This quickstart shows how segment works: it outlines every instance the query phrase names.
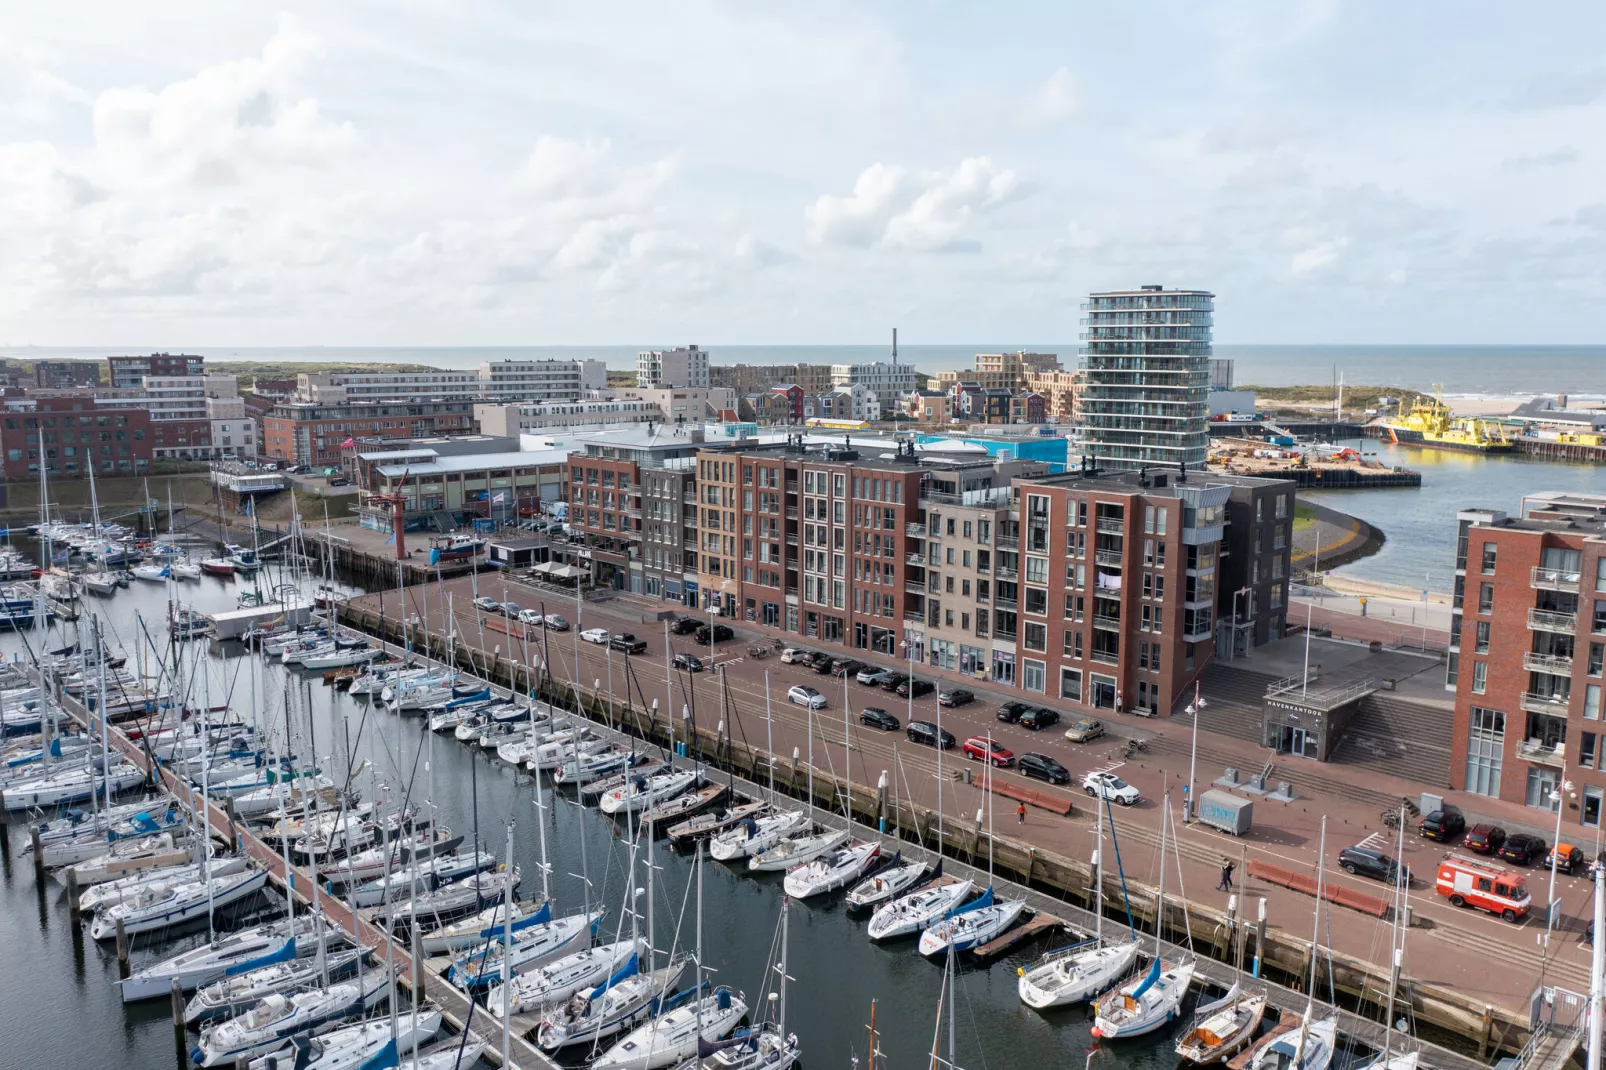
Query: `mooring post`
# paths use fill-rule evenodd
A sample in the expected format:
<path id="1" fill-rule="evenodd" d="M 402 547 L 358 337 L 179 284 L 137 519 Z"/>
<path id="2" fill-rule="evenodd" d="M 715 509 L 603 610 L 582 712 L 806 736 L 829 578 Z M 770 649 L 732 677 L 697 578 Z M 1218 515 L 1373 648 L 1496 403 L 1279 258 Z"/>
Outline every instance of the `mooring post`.
<path id="1" fill-rule="evenodd" d="M 67 871 L 67 897 L 70 916 L 76 919 L 79 915 L 80 893 L 78 880 L 75 866 L 68 866 Z"/>
<path id="2" fill-rule="evenodd" d="M 185 1004 L 182 985 L 179 977 L 173 977 L 170 984 L 170 1001 L 173 1024 L 175 1048 L 178 1068 L 183 1070 L 190 1065 L 185 1022 Z"/>
<path id="3" fill-rule="evenodd" d="M 118 917 L 116 924 L 116 949 L 119 977 L 126 980 L 130 976 L 129 945 L 124 918 Z"/>
<path id="4" fill-rule="evenodd" d="M 42 852 L 41 832 L 38 824 L 32 824 L 30 831 L 30 836 L 34 867 L 37 879 L 42 881 L 45 876 L 45 865 Z"/>
<path id="5" fill-rule="evenodd" d="M 1267 927 L 1267 900 L 1261 896 L 1258 905 L 1258 917 L 1256 929 L 1256 937 L 1255 954 L 1253 962 L 1252 976 L 1258 979 L 1261 975 Z"/>

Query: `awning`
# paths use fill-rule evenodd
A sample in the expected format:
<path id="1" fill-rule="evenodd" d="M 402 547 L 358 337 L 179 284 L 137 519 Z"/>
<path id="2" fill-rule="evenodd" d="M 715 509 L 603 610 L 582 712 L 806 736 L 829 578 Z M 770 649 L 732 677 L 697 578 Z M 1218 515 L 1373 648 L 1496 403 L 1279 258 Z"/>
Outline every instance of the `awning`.
<path id="1" fill-rule="evenodd" d="M 551 569 L 551 574 L 560 578 L 583 578 L 590 575 L 589 571 L 575 566 L 563 565 Z"/>
<path id="2" fill-rule="evenodd" d="M 562 566 L 559 565 L 555 562 L 549 561 L 534 565 L 532 571 L 550 573 L 555 571 Z"/>

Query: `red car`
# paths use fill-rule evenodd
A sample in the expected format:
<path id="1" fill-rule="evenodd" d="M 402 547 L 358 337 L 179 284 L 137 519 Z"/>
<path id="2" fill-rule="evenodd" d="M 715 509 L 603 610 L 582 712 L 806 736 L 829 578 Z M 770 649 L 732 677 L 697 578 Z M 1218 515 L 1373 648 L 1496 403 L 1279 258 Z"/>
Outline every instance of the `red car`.
<path id="1" fill-rule="evenodd" d="M 963 746 L 963 752 L 967 758 L 975 760 L 985 760 L 998 767 L 1008 767 L 1014 763 L 1015 755 L 996 740 L 992 740 L 984 736 L 976 736 L 968 739 Z"/>

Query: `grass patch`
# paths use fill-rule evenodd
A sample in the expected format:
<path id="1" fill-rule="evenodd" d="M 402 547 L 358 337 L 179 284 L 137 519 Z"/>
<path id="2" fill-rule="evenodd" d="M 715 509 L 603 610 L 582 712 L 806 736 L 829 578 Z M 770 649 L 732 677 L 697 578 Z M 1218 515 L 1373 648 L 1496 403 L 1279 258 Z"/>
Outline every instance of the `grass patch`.
<path id="1" fill-rule="evenodd" d="M 1294 509 L 1293 532 L 1298 534 L 1311 528 L 1317 523 L 1317 514 L 1314 505 L 1296 500 Z"/>

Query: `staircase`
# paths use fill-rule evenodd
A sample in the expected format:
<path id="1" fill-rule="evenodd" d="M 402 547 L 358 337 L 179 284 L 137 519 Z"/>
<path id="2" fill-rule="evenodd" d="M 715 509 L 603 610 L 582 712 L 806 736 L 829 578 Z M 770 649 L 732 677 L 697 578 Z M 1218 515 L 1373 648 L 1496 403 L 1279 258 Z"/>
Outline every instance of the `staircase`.
<path id="1" fill-rule="evenodd" d="M 1454 721 L 1453 710 L 1397 698 L 1387 692 L 1375 692 L 1360 701 L 1329 758 L 1329 764 L 1357 766 L 1420 784 L 1448 788 Z"/>
<path id="2" fill-rule="evenodd" d="M 437 511 L 430 514 L 430 519 L 438 532 L 445 534 L 456 531 L 459 526 L 450 512 Z"/>
<path id="3" fill-rule="evenodd" d="M 1274 676 L 1233 667 L 1226 663 L 1213 662 L 1205 668 L 1201 678 L 1201 692 L 1207 705 L 1200 727 L 1208 731 L 1260 745 L 1265 743 L 1262 717 L 1266 688 L 1277 680 Z M 1190 690 L 1180 698 L 1173 719 L 1176 723 L 1189 724 L 1193 716 L 1182 711 L 1194 698 Z"/>

